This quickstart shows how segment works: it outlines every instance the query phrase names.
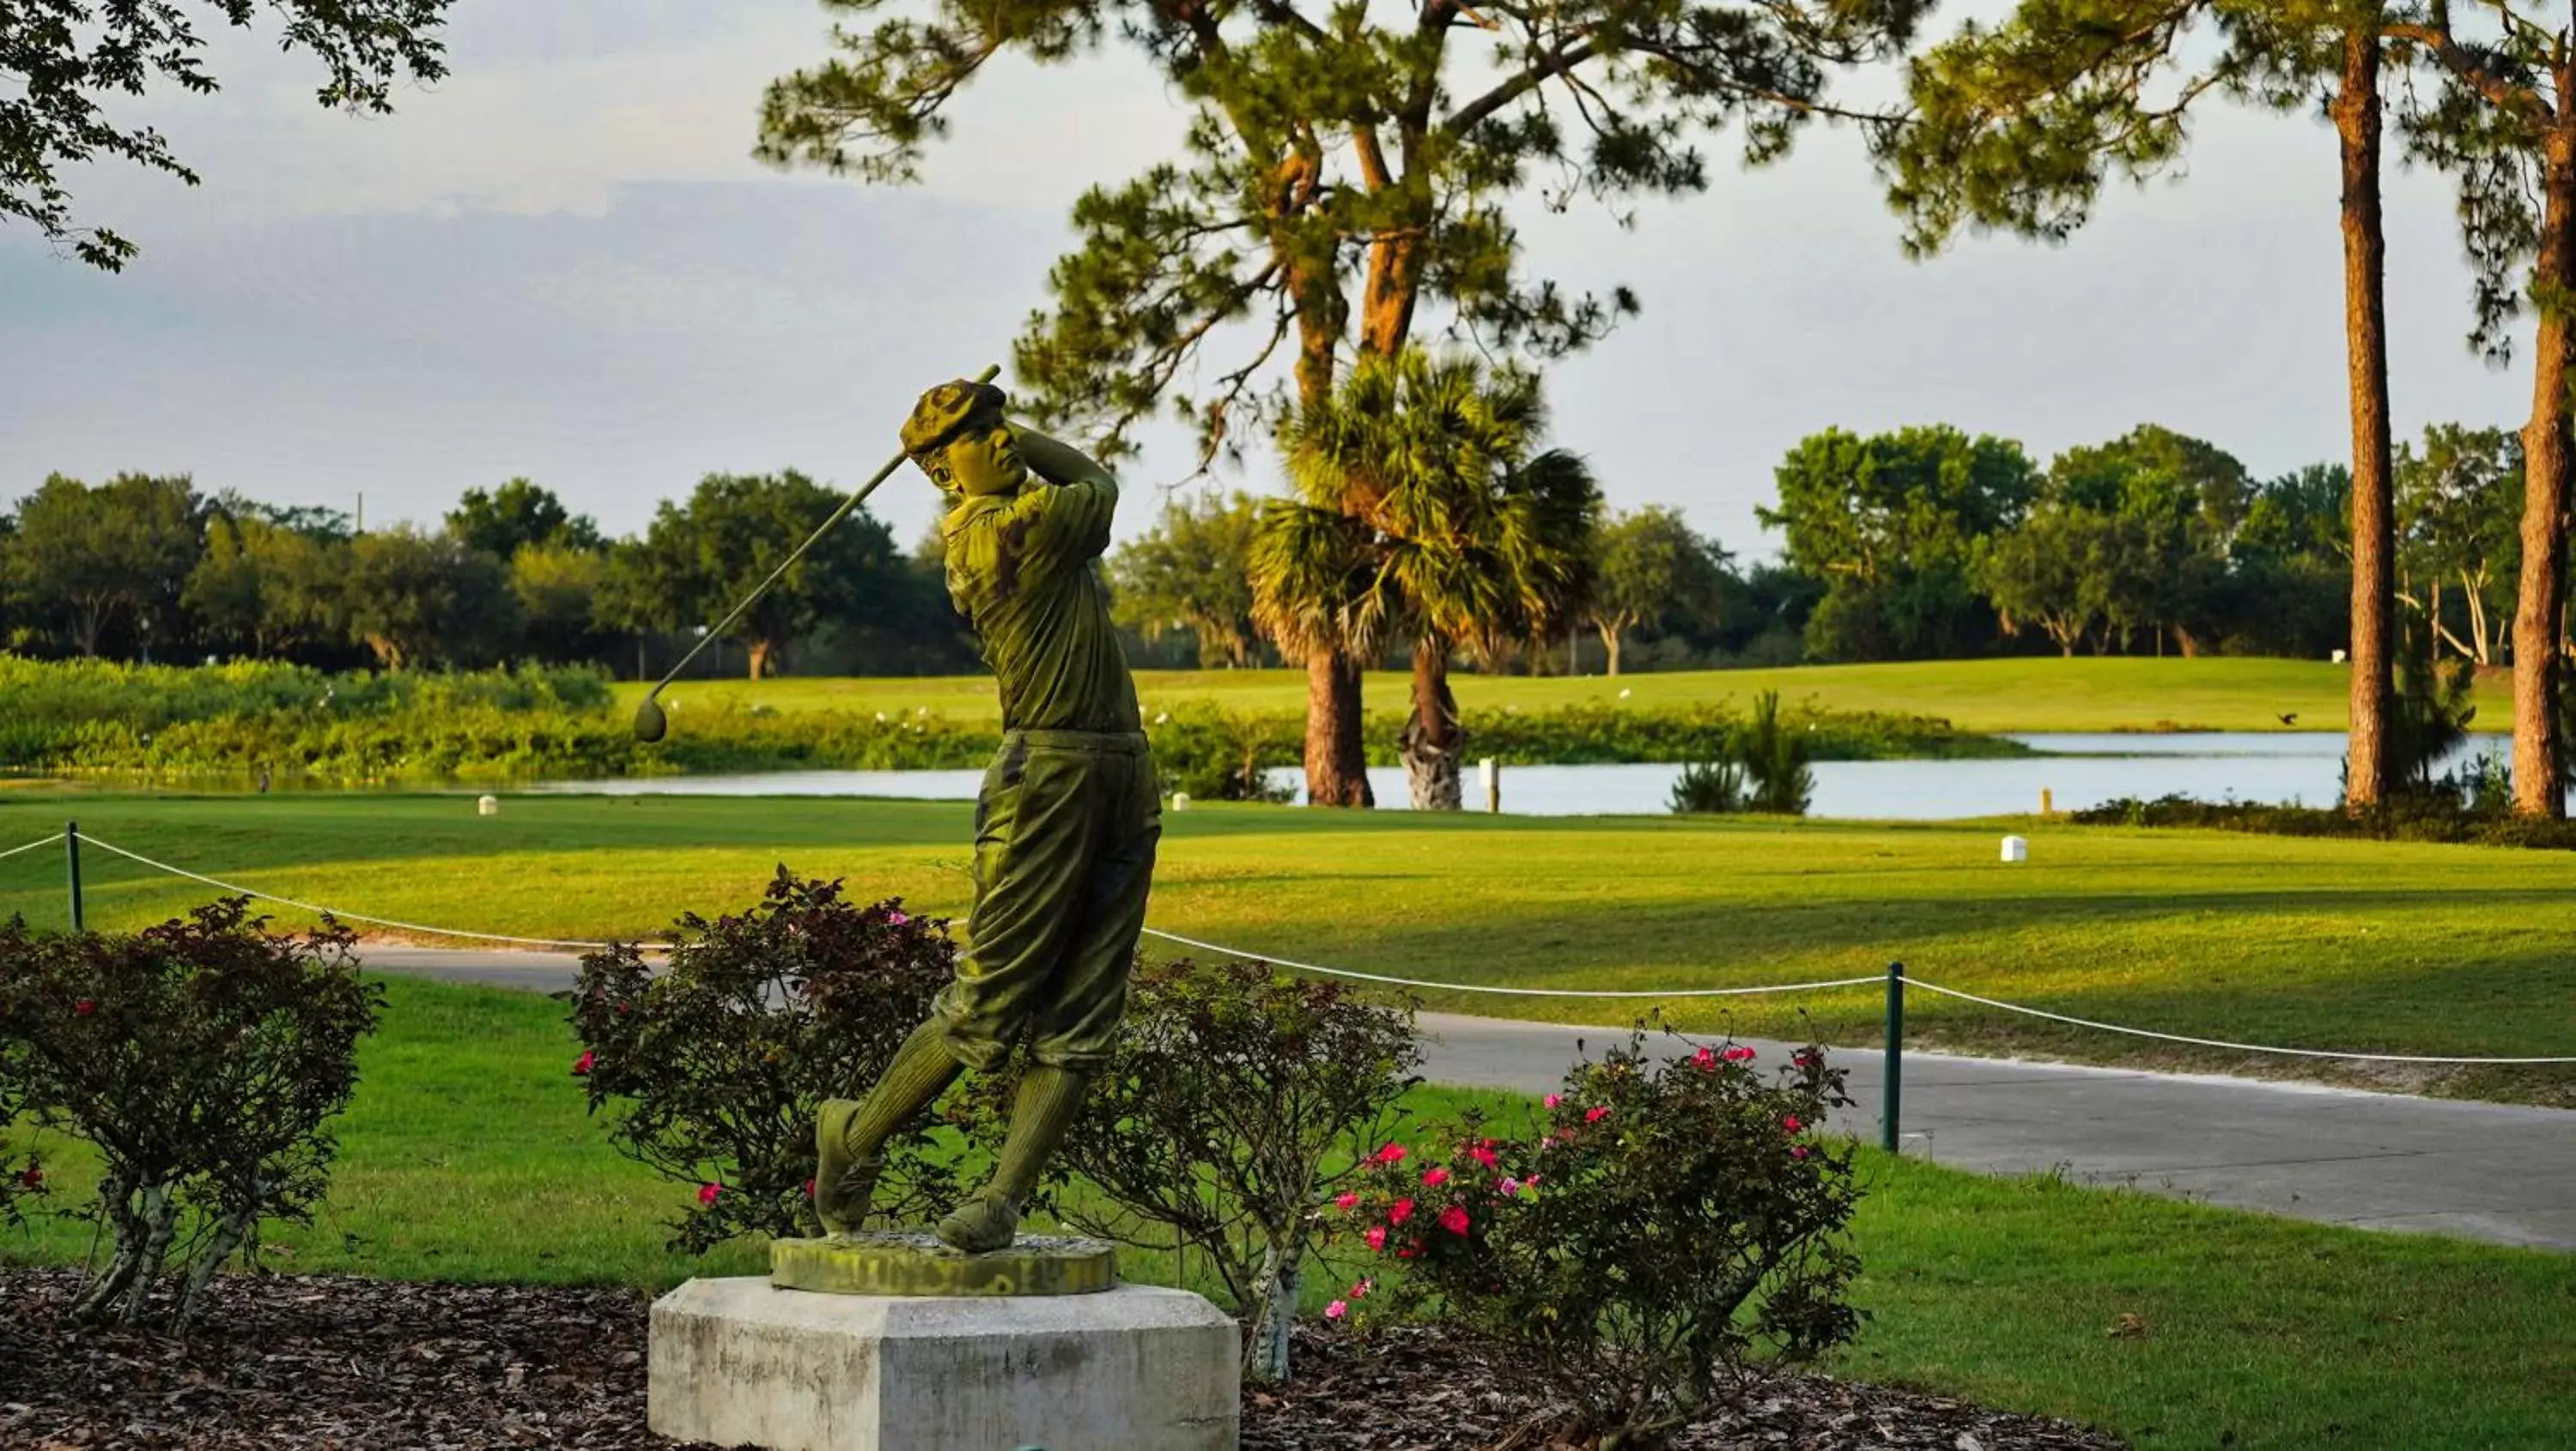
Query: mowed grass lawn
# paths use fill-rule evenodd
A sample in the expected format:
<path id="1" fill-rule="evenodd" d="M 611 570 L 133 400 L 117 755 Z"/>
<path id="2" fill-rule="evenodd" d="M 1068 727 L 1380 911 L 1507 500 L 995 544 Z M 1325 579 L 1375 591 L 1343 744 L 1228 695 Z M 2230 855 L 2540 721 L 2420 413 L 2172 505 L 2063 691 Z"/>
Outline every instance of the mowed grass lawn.
<path id="1" fill-rule="evenodd" d="M 1266 955 L 1461 985 L 1656 991 L 1820 980 L 1878 973 L 1899 958 L 1913 977 L 2064 1013 L 2181 1034 L 2308 1048 L 2461 1056 L 2576 1055 L 2576 860 L 2557 852 L 2025 824 L 2033 860 L 1999 864 L 1994 825 L 1421 816 L 1231 806 L 1169 815 L 1151 925 Z M 466 795 L 0 796 L 0 847 L 35 837 L 77 814 L 85 831 L 165 861 L 269 892 L 409 922 L 539 937 L 656 937 L 685 909 L 712 915 L 750 904 L 779 865 L 950 916 L 970 902 L 968 804 L 847 800 L 508 796 L 488 820 Z M 2027 1019 L 1917 991 L 1910 1003 L 1916 1045 L 2244 1071 L 2284 1070 L 2284 1060 L 2164 1045 Z M 1870 1045 L 1881 1033 L 1881 991 L 1865 987 L 1794 996 L 1660 1002 L 1684 1026 Z M 163 918 L 213 894 L 91 849 L 86 854 L 90 922 L 128 927 Z M 2576 1103 L 2576 1072 L 2561 1068 L 2481 1069 L 2398 1081 L 2484 1097 Z M 1432 993 L 1435 1008 L 1617 1025 L 1659 1003 Z M 55 924 L 65 915 L 61 851 L 51 848 L 0 862 L 0 910 Z"/>
<path id="2" fill-rule="evenodd" d="M 2432 1238 L 2340 1230 L 2035 1179 L 1993 1180 L 1871 1154 L 1861 1160 L 1868 1192 L 1853 1231 L 1866 1270 L 1855 1298 L 1873 1317 L 1836 1372 L 2095 1422 L 2150 1448 L 2543 1448 L 2576 1444 L 2576 1280 L 2567 1257 Z M 665 1250 L 666 1227 L 692 1193 L 615 1156 L 567 1069 L 576 1049 L 558 1004 L 536 995 L 393 979 L 382 1032 L 363 1047 L 361 1089 L 336 1129 L 342 1147 L 329 1198 L 311 1226 L 270 1225 L 273 1267 L 420 1279 L 615 1284 L 656 1292 L 693 1275 L 759 1273 L 761 1246 L 737 1243 L 698 1261 Z M 0 1235 L 0 1261 L 78 1264 L 91 1250 L 88 1225 L 41 1217 Z M 46 1143 L 57 1204 L 77 1204 L 91 1191 L 95 1169 L 77 1145 Z M 1170 1283 L 1175 1267 L 1165 1256 L 1122 1252 L 1128 1278 Z M 1468 1095 L 1424 1090 L 1411 1106 L 1425 1116 L 1454 1114 Z M 1320 1272 L 1309 1282 L 1319 1305 L 1336 1282 Z M 2112 1335 L 2132 1315 L 2143 1334 Z"/>
<path id="3" fill-rule="evenodd" d="M 1634 674 L 1616 678 L 1456 675 L 1452 683 L 1468 708 L 1540 710 L 1580 704 L 1626 704 L 1636 708 L 1745 703 L 1761 690 L 1777 689 L 1785 701 L 1842 710 L 1932 715 L 1971 731 L 2343 730 L 2347 722 L 2348 669 L 2328 662 L 2245 658 L 2084 658 L 2034 658 Z M 691 702 L 760 705 L 783 711 L 929 712 L 957 721 L 990 720 L 998 714 L 992 682 L 979 675 L 960 677 L 680 682 L 663 696 L 680 702 L 682 719 Z M 1148 712 L 1203 700 L 1246 712 L 1302 712 L 1306 686 L 1302 671 L 1140 671 L 1138 689 Z M 1401 712 L 1409 701 L 1407 676 L 1379 671 L 1366 677 L 1363 700 L 1372 711 Z M 2509 721 L 2510 676 L 2495 672 L 2478 686 L 2481 724 L 2500 730 Z M 621 685 L 621 699 L 630 708 L 646 687 Z"/>

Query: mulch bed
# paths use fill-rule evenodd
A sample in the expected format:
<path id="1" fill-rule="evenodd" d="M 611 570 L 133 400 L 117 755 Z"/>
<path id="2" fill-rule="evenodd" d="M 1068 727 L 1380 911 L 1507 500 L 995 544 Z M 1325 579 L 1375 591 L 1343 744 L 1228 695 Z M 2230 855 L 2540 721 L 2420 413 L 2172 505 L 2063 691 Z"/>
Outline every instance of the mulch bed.
<path id="1" fill-rule="evenodd" d="M 645 1430 L 647 1303 L 625 1292 L 382 1282 L 333 1277 L 259 1276 L 224 1279 L 201 1331 L 187 1342 L 131 1331 L 70 1327 L 61 1316 L 79 1286 L 72 1271 L 0 1272 L 0 1447 L 217 1451 L 281 1448 L 590 1448 L 607 1451 L 677 1446 Z M 1243 1451 L 1549 1451 L 1544 1403 L 1500 1353 L 1448 1333 L 1429 1330 L 1392 1333 L 1364 1347 L 1318 1335 L 1299 1345 L 1300 1380 L 1284 1395 L 1246 1395 Z M 2120 1441 L 2076 1426 L 1860 1384 L 1797 1376 L 1778 1382 L 1744 1411 L 1693 1428 L 1676 1443 L 1687 1451 L 1895 1449 L 1916 1451 L 2115 1451 Z"/>

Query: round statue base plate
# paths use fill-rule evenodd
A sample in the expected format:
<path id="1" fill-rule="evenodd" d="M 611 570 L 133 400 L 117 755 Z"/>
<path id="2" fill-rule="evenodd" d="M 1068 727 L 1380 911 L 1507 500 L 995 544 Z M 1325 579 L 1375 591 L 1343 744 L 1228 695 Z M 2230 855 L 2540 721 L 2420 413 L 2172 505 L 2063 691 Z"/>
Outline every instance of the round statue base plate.
<path id="1" fill-rule="evenodd" d="M 1012 1297 L 1086 1294 L 1110 1290 L 1117 1285 L 1113 1247 L 1096 1239 L 1025 1235 L 1003 1250 L 969 1255 L 948 1247 L 928 1231 L 904 1230 L 771 1242 L 772 1287 L 835 1294 L 902 1297 Z"/>

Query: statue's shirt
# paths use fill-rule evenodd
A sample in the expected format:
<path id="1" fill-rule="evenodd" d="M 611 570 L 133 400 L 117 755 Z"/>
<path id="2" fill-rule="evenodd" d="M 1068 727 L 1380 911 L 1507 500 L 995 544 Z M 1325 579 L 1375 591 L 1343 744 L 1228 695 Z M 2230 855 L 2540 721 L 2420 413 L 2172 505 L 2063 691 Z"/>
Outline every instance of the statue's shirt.
<path id="1" fill-rule="evenodd" d="M 1058 486 L 1034 476 L 1015 495 L 968 497 L 944 520 L 947 583 L 952 599 L 979 635 L 985 659 L 998 679 L 1004 729 L 1136 732 L 1142 728 L 1135 693 L 1093 562 L 1106 549 L 1118 494 L 1113 483 L 1088 480 Z"/>

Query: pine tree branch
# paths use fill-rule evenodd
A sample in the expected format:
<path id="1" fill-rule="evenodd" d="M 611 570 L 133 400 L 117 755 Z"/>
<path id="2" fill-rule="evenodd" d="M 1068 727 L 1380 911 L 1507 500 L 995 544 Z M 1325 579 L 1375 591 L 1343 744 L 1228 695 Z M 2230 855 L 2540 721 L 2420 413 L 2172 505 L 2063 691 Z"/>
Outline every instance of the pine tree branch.
<path id="1" fill-rule="evenodd" d="M 2553 113 L 2549 104 L 2535 89 L 2514 84 L 2488 68 L 2482 56 L 2456 40 L 2446 16 L 2432 23 L 2401 23 L 2388 26 L 2385 32 L 2389 39 L 2414 42 L 2433 55 L 2446 70 L 2501 109 L 2545 126 Z"/>

